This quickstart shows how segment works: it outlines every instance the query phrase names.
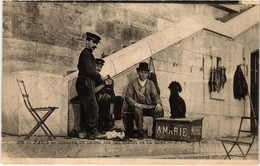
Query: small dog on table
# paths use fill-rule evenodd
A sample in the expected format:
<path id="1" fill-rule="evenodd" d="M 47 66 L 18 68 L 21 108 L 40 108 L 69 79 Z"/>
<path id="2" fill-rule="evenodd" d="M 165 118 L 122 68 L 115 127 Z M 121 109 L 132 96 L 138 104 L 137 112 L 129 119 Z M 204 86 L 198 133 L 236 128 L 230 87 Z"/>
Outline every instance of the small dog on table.
<path id="1" fill-rule="evenodd" d="M 179 94 L 182 90 L 182 88 L 179 82 L 174 81 L 172 82 L 171 82 L 168 88 L 169 88 L 171 92 L 170 96 L 169 101 L 171 112 L 171 118 L 185 118 L 186 110 L 185 102 L 184 101 L 179 95 Z"/>

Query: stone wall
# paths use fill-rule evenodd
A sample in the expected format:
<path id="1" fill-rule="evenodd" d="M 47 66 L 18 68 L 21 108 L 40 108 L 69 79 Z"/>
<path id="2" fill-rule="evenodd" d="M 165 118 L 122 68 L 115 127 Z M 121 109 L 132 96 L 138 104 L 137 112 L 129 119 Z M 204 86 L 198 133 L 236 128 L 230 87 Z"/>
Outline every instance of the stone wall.
<path id="1" fill-rule="evenodd" d="M 201 15 L 209 17 L 216 19 L 222 18 L 226 15 L 230 13 L 228 12 L 220 9 L 213 6 L 209 3 L 161 3 L 137 4 L 139 5 L 133 4 L 124 3 L 116 5 L 122 8 L 134 11 L 148 15 L 155 16 L 153 17 L 159 18 L 172 22 L 178 22 L 188 17 L 191 17 L 195 15 Z M 235 6 L 240 7 L 240 4 Z"/>
<path id="2" fill-rule="evenodd" d="M 3 19 L 4 23 L 3 27 L 4 31 L 3 33 L 4 41 L 3 47 L 4 63 L 4 72 L 8 72 L 20 70 L 38 70 L 65 75 L 68 70 L 76 69 L 77 62 L 79 54 L 85 45 L 85 32 L 88 31 L 96 33 L 102 37 L 102 41 L 99 47 L 94 53 L 97 57 L 101 57 L 101 54 L 108 55 L 119 50 L 135 41 L 139 40 L 157 31 L 157 19 L 152 17 L 141 14 L 138 15 L 133 12 L 122 9 L 120 10 L 110 5 L 104 5 L 97 3 L 70 3 L 16 2 L 5 2 L 3 6 Z"/>
<path id="3" fill-rule="evenodd" d="M 180 96 L 186 101 L 187 117 L 204 117 L 203 124 L 203 138 L 212 138 L 224 136 L 234 136 L 236 135 L 241 116 L 250 116 L 250 108 L 248 95 L 244 100 L 236 100 L 233 96 L 233 78 L 237 65 L 243 63 L 243 55 L 246 59 L 245 63 L 249 70 L 250 62 L 250 57 L 252 52 L 258 49 L 259 38 L 257 36 L 259 28 L 257 24 L 238 36 L 233 40 L 224 36 L 219 35 L 215 33 L 203 30 L 183 40 L 179 43 L 169 47 L 152 56 L 158 81 L 159 86 L 161 90 L 161 96 L 165 112 L 165 116 L 170 116 L 170 111 L 169 100 L 170 92 L 168 88 L 169 84 L 173 81 L 178 81 L 181 85 L 183 90 Z M 210 68 L 212 66 L 216 66 L 216 57 L 221 58 L 221 66 L 226 66 L 226 71 L 227 81 L 223 89 L 218 94 L 217 92 L 209 93 L 208 85 Z M 131 68 L 115 77 L 116 94 L 124 96 L 128 82 L 137 76 L 136 72 L 137 64 Z M 250 73 L 246 73 L 242 67 L 248 84 L 250 87 Z M 149 63 L 149 58 L 145 61 Z M 125 104 L 124 110 L 127 109 Z M 249 122 L 246 126 L 249 127 Z"/>
<path id="4" fill-rule="evenodd" d="M 203 15 L 214 18 L 223 17 L 229 13 L 206 4 L 192 4 L 146 3 L 133 4 L 131 3 L 87 3 L 31 2 L 10 2 L 3 2 L 3 72 L 8 72 L 24 70 L 34 70 L 64 75 L 70 70 L 75 70 L 77 65 L 78 57 L 85 44 L 85 32 L 88 31 L 96 33 L 102 37 L 102 41 L 97 50 L 93 51 L 96 57 L 106 56 L 148 36 L 188 17 L 195 15 Z"/>

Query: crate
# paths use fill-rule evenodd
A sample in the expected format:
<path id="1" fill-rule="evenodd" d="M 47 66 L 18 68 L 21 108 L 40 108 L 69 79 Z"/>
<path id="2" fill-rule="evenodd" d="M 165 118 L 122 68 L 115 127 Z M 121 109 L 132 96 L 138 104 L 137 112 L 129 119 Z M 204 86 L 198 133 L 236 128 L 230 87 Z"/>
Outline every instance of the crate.
<path id="1" fill-rule="evenodd" d="M 193 142 L 200 141 L 202 138 L 202 122 L 203 118 L 185 118 L 173 119 L 166 117 L 162 117 L 164 118 L 159 118 L 155 119 L 156 123 L 156 129 L 155 138 L 158 139 L 168 140 L 181 141 L 189 141 Z"/>

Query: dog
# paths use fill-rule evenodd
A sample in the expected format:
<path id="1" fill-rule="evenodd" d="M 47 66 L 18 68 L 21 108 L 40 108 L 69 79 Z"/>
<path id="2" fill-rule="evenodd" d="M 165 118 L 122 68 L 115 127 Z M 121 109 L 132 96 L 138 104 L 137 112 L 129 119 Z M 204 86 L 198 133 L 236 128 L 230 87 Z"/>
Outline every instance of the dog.
<path id="1" fill-rule="evenodd" d="M 169 101 L 171 112 L 171 118 L 185 118 L 186 110 L 186 106 L 184 101 L 179 95 L 180 92 L 182 92 L 182 88 L 179 82 L 174 81 L 172 82 L 171 82 L 168 88 L 169 88 L 171 92 L 170 96 Z"/>

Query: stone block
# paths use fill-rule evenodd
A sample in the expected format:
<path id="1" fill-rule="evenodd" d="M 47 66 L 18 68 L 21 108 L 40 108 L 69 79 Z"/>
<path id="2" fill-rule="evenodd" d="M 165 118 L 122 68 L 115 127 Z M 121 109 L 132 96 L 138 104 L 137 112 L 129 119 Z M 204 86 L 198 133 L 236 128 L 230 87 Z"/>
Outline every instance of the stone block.
<path id="1" fill-rule="evenodd" d="M 73 130 L 74 129 L 78 130 L 79 129 L 80 129 L 80 104 L 74 104 L 70 103 L 69 105 L 68 103 L 68 130 L 69 132 Z"/>
<path id="2" fill-rule="evenodd" d="M 155 58 L 153 61 L 154 67 L 155 67 L 155 71 L 162 72 L 167 72 L 169 67 L 168 68 L 169 65 L 169 61 L 168 63 L 166 59 L 166 61 L 164 60 L 160 60 L 159 58 L 159 60 Z"/>
<path id="3" fill-rule="evenodd" d="M 36 125 L 36 122 L 24 105 L 18 86 L 15 79 L 23 79 L 28 93 L 29 94 L 31 103 L 33 107 L 48 107 L 55 106 L 60 108 L 55 110 L 50 117 L 46 120 L 46 124 L 50 129 L 54 135 L 61 136 L 67 136 L 68 103 L 63 101 L 67 101 L 68 94 L 66 82 L 65 83 L 62 76 L 61 76 L 38 72 L 26 71 L 28 72 L 17 72 L 12 74 L 10 78 L 6 79 L 8 77 L 3 77 L 7 81 L 4 86 L 13 85 L 13 90 L 9 92 L 3 90 L 3 103 L 5 103 L 3 106 L 3 111 L 12 113 L 14 117 L 19 117 L 15 126 L 11 115 L 7 121 L 1 125 L 8 127 L 2 127 L 6 129 L 6 133 L 11 134 L 19 135 L 23 135 L 28 134 L 31 129 Z M 43 131 L 40 129 L 34 134 L 39 135 L 44 135 Z M 11 124 L 15 129 L 10 131 Z M 8 113 L 2 113 L 6 115 Z M 42 113 L 38 113 L 42 116 Z M 12 102 L 9 101 L 12 100 Z"/>
<path id="4" fill-rule="evenodd" d="M 143 43 L 139 43 L 138 45 L 137 43 L 134 45 L 130 45 L 132 46 L 127 47 L 119 52 L 116 53 L 106 58 L 105 60 L 108 59 L 112 59 L 116 72 L 116 73 L 120 73 L 126 69 L 127 68 L 131 67 L 136 64 L 142 61 L 151 56 L 150 50 L 148 46 Z M 129 57 L 134 57 L 130 59 Z M 122 65 L 123 64 L 125 65 Z"/>
<path id="5" fill-rule="evenodd" d="M 116 24 L 115 27 L 115 34 L 114 38 L 117 39 L 122 39 L 127 40 L 126 35 L 124 34 L 126 31 L 126 25 L 120 24 Z M 131 36 L 129 39 L 132 40 Z"/>
<path id="6" fill-rule="evenodd" d="M 11 38 L 12 36 L 12 17 L 7 15 L 2 14 L 4 15 L 3 20 L 4 18 L 3 23 L 3 29 L 4 29 L 3 33 L 3 37 L 7 37 Z"/>
<path id="7" fill-rule="evenodd" d="M 203 124 L 202 131 L 202 138 L 212 138 L 211 134 L 211 130 L 209 126 L 212 125 L 209 119 L 209 116 L 207 115 L 203 115 L 203 122 L 202 126 Z"/>
<path id="8" fill-rule="evenodd" d="M 28 62 L 32 61 L 34 62 L 36 61 L 31 58 L 35 55 L 35 43 L 31 42 L 27 42 L 20 40 L 4 38 L 3 41 L 3 60 L 8 60 L 13 59 L 19 61 L 23 60 Z M 23 56 L 25 57 L 22 57 Z"/>
<path id="9" fill-rule="evenodd" d="M 95 57 L 99 56 L 104 53 L 105 56 L 103 57 L 106 57 L 110 55 L 114 52 L 118 51 L 122 49 L 121 46 L 124 45 L 128 45 L 128 41 L 126 40 L 120 39 L 122 38 L 117 36 L 121 36 L 119 35 L 121 34 L 115 33 L 115 39 L 113 38 L 103 37 L 101 42 L 98 46 L 99 52 L 102 51 L 104 52 L 98 53 L 94 52 Z"/>
<path id="10" fill-rule="evenodd" d="M 219 131 L 220 133 L 219 128 L 220 124 L 218 123 L 220 123 L 219 118 L 219 116 L 217 116 L 209 115 L 208 118 L 208 122 L 209 120 L 208 126 L 204 126 L 208 128 L 207 129 L 210 135 L 209 134 L 209 138 L 215 138 L 219 136 Z"/>
<path id="11" fill-rule="evenodd" d="M 173 47 L 169 47 L 168 49 L 161 50 L 161 52 L 158 52 L 152 55 L 154 56 L 152 56 L 154 59 L 155 62 L 156 60 L 160 62 L 160 61 L 165 62 L 170 61 L 170 57 L 169 56 L 173 55 L 170 53 L 168 53 L 173 51 Z"/>
<path id="12" fill-rule="evenodd" d="M 254 25 L 259 22 L 259 13 L 258 6 L 256 6 L 252 8 L 251 9 L 246 11 L 243 15 L 239 15 L 239 16 L 227 22 L 227 25 L 232 26 L 233 30 L 233 37 L 236 36 L 247 29 L 249 25 Z M 249 20 L 248 21 L 248 17 L 253 18 Z M 245 21 L 242 21 L 243 20 Z"/>
<path id="13" fill-rule="evenodd" d="M 230 128 L 230 132 L 228 136 L 233 136 L 233 137 L 237 136 L 240 123 L 241 119 L 240 117 L 230 117 L 230 124 L 231 124 Z"/>
<path id="14" fill-rule="evenodd" d="M 117 75 L 114 79 L 115 87 L 114 89 L 116 94 L 121 94 L 125 93 L 128 85 L 130 81 L 131 81 L 138 77 L 137 75 L 135 66 L 133 67 L 127 72 L 123 73 L 118 76 Z"/>
<path id="15" fill-rule="evenodd" d="M 7 65 L 5 69 L 7 71 L 32 70 L 36 70 L 48 72 L 52 73 L 65 74 L 69 68 L 76 66 L 76 61 L 70 49 L 67 48 L 44 44 L 32 42 L 21 40 L 6 38 L 4 38 L 3 53 L 3 61 L 4 59 L 3 65 Z"/>
<path id="16" fill-rule="evenodd" d="M 222 145 L 220 141 L 212 140 L 204 140 L 206 141 L 202 141 L 200 144 L 200 152 L 203 153 L 215 153 L 224 152 L 223 146 Z"/>
<path id="17" fill-rule="evenodd" d="M 169 104 L 169 98 L 167 97 L 161 97 L 162 102 L 164 111 L 164 116 L 170 116 L 171 115 L 170 112 L 171 112 Z"/>
<path id="18" fill-rule="evenodd" d="M 101 5 L 101 9 L 100 12 L 102 16 L 105 21 L 114 21 L 116 18 L 117 13 L 118 9 L 109 5 Z"/>
<path id="19" fill-rule="evenodd" d="M 3 75 L 2 88 L 2 105 L 3 103 L 2 112 L 2 132 L 4 133 L 13 134 L 17 134 L 19 131 L 19 115 L 15 112 L 20 112 L 22 102 L 21 104 L 14 105 L 13 103 L 19 103 L 20 101 L 18 94 L 19 93 L 15 94 L 15 91 L 19 90 L 17 86 L 17 84 L 13 78 L 13 74 L 9 74 L 11 75 Z"/>
<path id="20" fill-rule="evenodd" d="M 158 31 L 164 30 L 164 29 L 172 27 L 174 23 L 173 22 L 158 18 L 157 21 L 158 22 L 157 25 Z"/>
<path id="21" fill-rule="evenodd" d="M 153 121 L 153 117 L 148 116 L 144 116 L 144 122 L 143 126 L 144 130 L 147 130 L 147 134 L 149 138 L 150 137 L 152 136 L 152 129 Z"/>
<path id="22" fill-rule="evenodd" d="M 170 89 L 169 91 L 168 87 L 170 83 L 168 81 L 169 76 L 167 75 L 168 73 L 164 71 L 156 71 L 158 85 L 160 89 L 160 94 L 161 92 L 160 96 L 163 97 L 169 97 L 170 95 Z"/>
<path id="23" fill-rule="evenodd" d="M 192 97 L 190 99 L 193 101 L 197 101 L 195 102 L 202 101 L 203 101 L 203 80 L 200 78 L 196 77 L 192 77 L 190 80 L 190 85 L 192 86 L 188 88 L 191 88 L 189 89 L 191 94 L 190 96 Z"/>
<path id="24" fill-rule="evenodd" d="M 219 116 L 219 124 L 218 129 L 219 127 L 219 133 L 218 137 L 220 137 L 229 136 L 231 132 L 230 132 L 232 124 L 231 121 L 232 118 L 229 116 Z"/>
<path id="25" fill-rule="evenodd" d="M 238 105 L 231 105 L 230 108 L 230 116 L 243 116 L 244 115 L 245 107 L 241 105 L 242 106 Z"/>
<path id="26" fill-rule="evenodd" d="M 115 38 L 114 24 L 112 22 L 98 21 L 95 26 L 96 26 L 96 30 L 98 34 L 112 38 Z"/>
<path id="27" fill-rule="evenodd" d="M 148 17 L 149 16 L 143 15 L 138 14 L 136 13 L 132 12 L 127 16 L 129 16 L 129 20 L 133 26 L 134 25 L 136 24 L 140 25 L 140 24 L 146 27 L 153 27 L 157 28 L 157 19 L 152 17 L 151 16 L 149 20 Z"/>
<path id="28" fill-rule="evenodd" d="M 67 74 L 67 70 L 70 70 L 70 68 L 66 67 L 67 66 L 62 66 L 46 64 L 35 62 L 36 63 L 26 62 L 21 62 L 12 60 L 10 61 L 4 61 L 3 64 L 3 72 L 8 73 L 16 71 L 29 70 L 33 71 L 37 71 L 53 73 L 57 73 L 61 75 L 65 75 Z M 73 70 L 75 69 L 73 68 L 71 69 Z"/>
<path id="29" fill-rule="evenodd" d="M 184 100 L 186 104 L 186 114 L 191 114 L 189 113 L 194 114 L 192 113 L 204 114 L 205 112 L 204 107 L 204 103 L 199 100 Z"/>
<path id="30" fill-rule="evenodd" d="M 78 95 L 76 89 L 76 83 L 77 77 L 74 78 L 68 81 L 68 96 L 69 94 L 68 99 L 70 100 L 76 96 Z"/>

